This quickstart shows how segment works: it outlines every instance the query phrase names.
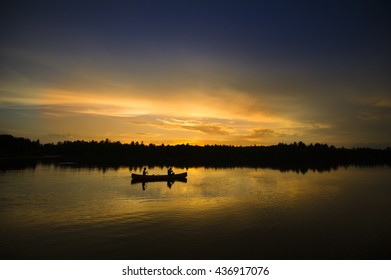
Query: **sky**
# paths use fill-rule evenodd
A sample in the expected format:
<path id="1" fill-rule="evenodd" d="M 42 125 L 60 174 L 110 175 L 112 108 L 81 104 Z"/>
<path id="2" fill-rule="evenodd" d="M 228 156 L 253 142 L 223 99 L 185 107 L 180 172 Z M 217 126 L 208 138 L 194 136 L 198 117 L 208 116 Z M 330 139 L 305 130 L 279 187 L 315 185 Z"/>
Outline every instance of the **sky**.
<path id="1" fill-rule="evenodd" d="M 0 22 L 0 133 L 37 139 L 44 143 L 72 140 L 109 140 L 127 143 L 134 141 L 158 144 L 188 144 L 267 145 L 296 142 L 313 143 L 325 143 L 336 146 L 385 148 L 391 145 L 391 6 L 388 1 L 150 1 L 84 1 L 3 1 Z"/>

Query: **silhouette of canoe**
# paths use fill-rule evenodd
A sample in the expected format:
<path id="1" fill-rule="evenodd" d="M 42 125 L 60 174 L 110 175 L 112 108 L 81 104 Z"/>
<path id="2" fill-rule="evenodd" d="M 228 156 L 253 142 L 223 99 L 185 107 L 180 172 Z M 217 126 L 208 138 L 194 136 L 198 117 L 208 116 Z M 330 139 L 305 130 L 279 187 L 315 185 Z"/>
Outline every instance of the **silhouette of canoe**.
<path id="1" fill-rule="evenodd" d="M 181 181 L 185 182 L 187 181 L 186 176 L 187 178 L 187 172 L 183 172 L 185 173 L 181 173 L 170 175 L 146 175 L 136 174 L 132 173 L 132 182 L 147 182 L 166 181 L 171 181 L 169 182 L 177 181 Z"/>

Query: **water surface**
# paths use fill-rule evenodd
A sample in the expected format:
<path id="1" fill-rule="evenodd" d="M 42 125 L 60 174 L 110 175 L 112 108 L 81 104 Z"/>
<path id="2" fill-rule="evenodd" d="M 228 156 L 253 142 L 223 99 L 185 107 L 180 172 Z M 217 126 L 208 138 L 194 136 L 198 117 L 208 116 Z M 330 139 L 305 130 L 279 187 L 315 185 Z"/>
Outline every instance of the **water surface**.
<path id="1" fill-rule="evenodd" d="M 4 171 L 0 172 L 0 254 L 2 259 L 382 259 L 391 257 L 391 171 L 389 167 L 357 168 L 342 168 L 329 172 L 309 172 L 305 174 L 264 169 L 241 168 L 223 169 L 191 168 L 187 170 L 175 169 L 176 172 L 188 171 L 188 183 L 176 182 L 170 187 L 166 182 L 147 183 L 144 187 L 140 184 L 131 184 L 130 176 L 133 171 L 128 166 L 114 169 L 82 168 L 71 166 L 38 165 L 29 169 Z M 165 170 L 157 168 L 148 170 L 150 174 L 164 174 Z"/>

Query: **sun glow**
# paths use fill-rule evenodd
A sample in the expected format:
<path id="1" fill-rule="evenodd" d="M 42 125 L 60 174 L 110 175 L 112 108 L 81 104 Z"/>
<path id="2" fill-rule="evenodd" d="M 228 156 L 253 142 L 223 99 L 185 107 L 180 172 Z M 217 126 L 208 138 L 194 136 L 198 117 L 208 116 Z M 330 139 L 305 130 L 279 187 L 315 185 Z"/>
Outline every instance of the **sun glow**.
<path id="1" fill-rule="evenodd" d="M 175 92 L 161 96 L 150 92 L 142 93 L 136 90 L 131 90 L 116 92 L 101 92 L 97 93 L 84 91 L 53 89 L 42 89 L 35 92 L 36 99 L 30 99 L 28 90 L 25 95 L 15 98 L 3 96 L 1 100 L 31 106 L 38 106 L 41 118 L 40 129 L 52 131 L 51 135 L 73 135 L 72 139 L 78 138 L 87 139 L 106 138 L 128 142 L 135 140 L 147 143 L 158 143 L 175 144 L 188 143 L 201 145 L 208 144 L 231 144 L 235 145 L 266 144 L 271 144 L 289 139 L 294 139 L 302 131 L 310 129 L 328 129 L 329 125 L 322 123 L 304 123 L 274 112 L 269 109 L 262 110 L 264 103 L 250 97 L 245 93 L 227 89 L 198 91 L 194 90 Z"/>

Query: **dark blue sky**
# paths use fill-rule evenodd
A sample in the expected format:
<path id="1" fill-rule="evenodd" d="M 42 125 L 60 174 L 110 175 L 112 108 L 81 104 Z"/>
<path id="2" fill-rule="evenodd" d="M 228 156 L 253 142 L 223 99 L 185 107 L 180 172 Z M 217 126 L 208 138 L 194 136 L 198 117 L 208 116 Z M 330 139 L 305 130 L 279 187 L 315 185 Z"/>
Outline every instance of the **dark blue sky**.
<path id="1" fill-rule="evenodd" d="M 49 47 L 59 47 L 70 44 L 66 39 L 79 40 L 87 44 L 102 43 L 104 47 L 131 47 L 154 43 L 158 43 L 166 47 L 211 49 L 219 50 L 224 46 L 230 50 L 254 52 L 258 50 L 279 54 L 292 55 L 296 53 L 314 55 L 347 55 L 352 48 L 362 52 L 375 51 L 387 52 L 390 41 L 388 34 L 390 23 L 389 13 L 391 8 L 383 1 L 354 1 L 356 3 L 340 1 L 9 1 L 2 13 L 2 40 L 12 43 L 49 43 Z"/>
<path id="2" fill-rule="evenodd" d="M 178 92 L 188 93 L 189 88 L 197 90 L 198 94 L 216 97 L 216 102 L 236 92 L 241 100 L 254 98 L 253 106 L 247 108 L 249 112 L 258 112 L 266 118 L 272 116 L 279 120 L 274 128 L 271 123 L 259 123 L 247 131 L 247 135 L 265 128 L 274 132 L 273 140 L 290 140 L 296 137 L 311 141 L 321 141 L 326 134 L 326 140 L 345 145 L 391 145 L 390 133 L 384 133 L 384 127 L 390 124 L 391 28 L 391 5 L 386 1 L 5 1 L 1 12 L 0 85 L 0 101 L 5 109 L 15 102 L 39 104 L 40 100 L 32 103 L 35 94 L 21 87 L 24 81 L 38 92 L 51 90 L 84 91 L 93 92 L 98 99 L 109 94 L 132 97 L 135 93 L 145 95 L 149 101 L 160 95 L 177 96 Z M 238 136 L 246 133 L 244 127 L 231 132 L 227 127 L 227 134 Z M 233 116 L 235 110 L 222 117 L 221 126 Z M 4 132 L 16 131 L 10 125 L 2 124 Z M 362 142 L 351 139 L 344 134 L 349 129 L 354 139 L 363 138 Z M 202 124 L 217 116 L 205 114 Z M 165 112 L 156 112 L 155 115 L 171 116 Z M 293 122 L 289 124 L 280 122 L 288 119 Z M 147 110 L 148 120 L 153 114 Z M 325 129 L 316 131 L 318 125 Z M 309 132 L 308 123 L 314 130 Z M 259 144 L 266 141 L 258 138 Z M 258 121 L 262 117 L 254 116 Z"/>

